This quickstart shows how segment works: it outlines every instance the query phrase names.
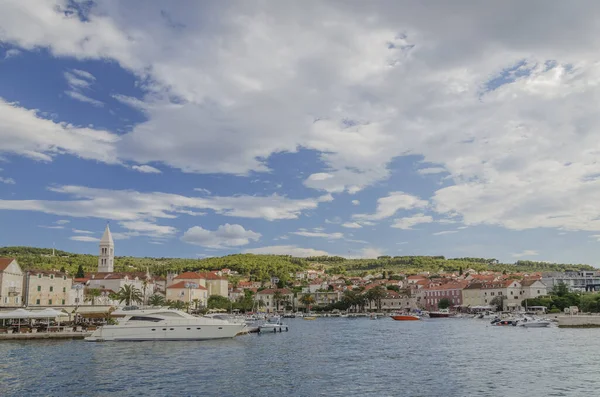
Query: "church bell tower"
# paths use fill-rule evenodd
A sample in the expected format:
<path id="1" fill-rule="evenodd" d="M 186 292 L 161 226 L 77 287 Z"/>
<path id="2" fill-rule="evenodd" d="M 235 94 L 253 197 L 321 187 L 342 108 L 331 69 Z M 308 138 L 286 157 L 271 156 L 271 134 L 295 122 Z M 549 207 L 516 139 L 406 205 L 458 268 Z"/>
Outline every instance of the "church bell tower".
<path id="1" fill-rule="evenodd" d="M 100 252 L 98 264 L 98 272 L 114 272 L 114 242 L 108 224 L 100 241 L 99 248 L 100 246 Z"/>

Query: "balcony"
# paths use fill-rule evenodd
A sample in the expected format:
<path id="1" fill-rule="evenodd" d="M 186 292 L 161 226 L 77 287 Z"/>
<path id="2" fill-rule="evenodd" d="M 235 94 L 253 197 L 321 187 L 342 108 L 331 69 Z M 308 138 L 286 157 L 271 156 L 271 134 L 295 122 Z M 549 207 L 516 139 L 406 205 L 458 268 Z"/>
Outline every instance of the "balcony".
<path id="1" fill-rule="evenodd" d="M 20 295 L 21 291 L 20 288 L 14 287 L 9 287 L 8 290 L 8 296 L 16 296 Z"/>

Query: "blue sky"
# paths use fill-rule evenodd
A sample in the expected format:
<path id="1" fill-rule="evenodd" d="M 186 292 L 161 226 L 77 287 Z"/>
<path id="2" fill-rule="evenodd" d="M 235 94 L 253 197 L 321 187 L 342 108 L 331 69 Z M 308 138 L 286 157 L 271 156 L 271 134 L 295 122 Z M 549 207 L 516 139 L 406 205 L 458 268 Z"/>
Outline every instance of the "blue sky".
<path id="1" fill-rule="evenodd" d="M 563 6 L 481 5 L 433 3 L 431 7 L 372 2 L 313 3 L 304 7 L 283 3 L 233 4 L 106 2 L 55 1 L 47 3 L 8 1 L 0 5 L 0 223 L 0 245 L 54 246 L 71 252 L 94 253 L 105 224 L 110 221 L 118 255 L 185 257 L 216 256 L 239 252 L 364 257 L 383 255 L 430 255 L 492 257 L 509 262 L 523 259 L 596 264 L 600 232 L 600 144 L 595 99 L 600 93 L 596 25 L 583 11 L 575 18 L 563 20 Z M 510 21 L 517 6 L 522 17 L 510 30 L 500 22 Z M 497 15 L 498 25 L 480 23 L 490 11 Z M 450 12 L 457 16 L 451 22 L 442 16 Z"/>

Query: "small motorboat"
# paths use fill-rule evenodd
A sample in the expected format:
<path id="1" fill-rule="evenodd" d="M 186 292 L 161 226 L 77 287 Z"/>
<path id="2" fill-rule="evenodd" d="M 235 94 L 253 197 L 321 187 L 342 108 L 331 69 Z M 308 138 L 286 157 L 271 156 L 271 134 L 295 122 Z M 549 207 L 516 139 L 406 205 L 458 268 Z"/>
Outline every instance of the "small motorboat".
<path id="1" fill-rule="evenodd" d="M 450 315 L 449 311 L 446 309 L 440 309 L 442 310 L 431 312 L 429 312 L 429 317 L 432 318 L 448 318 Z"/>
<path id="2" fill-rule="evenodd" d="M 542 328 L 547 327 L 551 324 L 549 320 L 530 318 L 525 318 L 519 322 L 518 326 L 529 328 Z"/>
<path id="3" fill-rule="evenodd" d="M 504 320 L 497 317 L 493 320 L 491 321 L 491 325 L 496 326 L 515 326 L 518 324 L 518 320 L 504 319 Z"/>
<path id="4" fill-rule="evenodd" d="M 283 323 L 279 317 L 272 317 L 263 324 L 258 327 L 258 333 L 273 333 L 285 331 L 289 330 L 287 325 Z"/>
<path id="5" fill-rule="evenodd" d="M 420 317 L 415 315 L 409 314 L 398 314 L 396 315 L 392 315 L 391 318 L 396 321 L 417 321 L 421 319 Z"/>
<path id="6" fill-rule="evenodd" d="M 316 320 L 316 316 L 304 316 L 303 319 L 306 320 Z"/>

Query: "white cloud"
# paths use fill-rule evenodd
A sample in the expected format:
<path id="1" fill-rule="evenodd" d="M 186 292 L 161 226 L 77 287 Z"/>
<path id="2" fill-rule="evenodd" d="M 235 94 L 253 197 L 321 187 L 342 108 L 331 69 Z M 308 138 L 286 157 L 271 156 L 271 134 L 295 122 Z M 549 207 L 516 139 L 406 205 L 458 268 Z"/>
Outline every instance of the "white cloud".
<path id="1" fill-rule="evenodd" d="M 244 253 L 260 254 L 283 255 L 290 255 L 296 257 L 325 256 L 330 254 L 327 252 L 322 250 L 318 250 L 310 248 L 301 248 L 296 246 L 290 245 L 280 245 L 278 246 L 269 246 L 257 248 L 248 249 L 244 250 Z"/>
<path id="2" fill-rule="evenodd" d="M 70 91 L 65 91 L 65 94 L 74 99 L 83 102 L 88 103 L 94 106 L 99 107 L 103 107 L 104 103 L 98 100 L 96 100 L 76 91 L 68 90 Z"/>
<path id="3" fill-rule="evenodd" d="M 70 223 L 70 220 L 60 219 L 62 220 L 58 220 L 54 223 L 61 225 L 64 225 Z"/>
<path id="4" fill-rule="evenodd" d="M 0 147 L 0 153 L 13 153 L 41 161 L 52 161 L 52 157 L 59 154 L 68 153 L 86 159 L 101 161 L 107 163 L 118 163 L 115 153 L 114 143 L 120 138 L 116 135 L 106 131 L 77 127 L 64 123 L 59 123 L 43 118 L 34 110 L 28 110 L 11 103 L 6 102 L 0 97 L 0 139 L 2 143 Z"/>
<path id="5" fill-rule="evenodd" d="M 86 230 L 76 229 L 72 229 L 73 234 L 74 233 L 81 234 L 94 234 L 94 232 Z"/>
<path id="6" fill-rule="evenodd" d="M 162 172 L 158 169 L 148 165 L 133 165 L 131 168 L 142 173 L 160 173 Z"/>
<path id="7" fill-rule="evenodd" d="M 433 222 L 433 218 L 431 216 L 421 213 L 408 217 L 401 218 L 395 219 L 391 227 L 400 229 L 409 230 L 414 226 L 420 224 L 429 223 Z"/>
<path id="8" fill-rule="evenodd" d="M 535 256 L 539 255 L 538 251 L 534 250 L 525 250 L 519 253 L 513 253 L 512 256 L 518 258 L 528 256 Z"/>
<path id="9" fill-rule="evenodd" d="M 449 231 L 443 231 L 432 233 L 432 235 L 436 236 L 450 234 L 458 233 L 458 231 L 456 230 L 451 230 Z"/>
<path id="10" fill-rule="evenodd" d="M 70 72 L 66 72 L 65 71 L 64 76 L 67 81 L 67 82 L 71 89 L 76 90 L 74 89 L 88 88 L 92 83 L 92 82 L 85 79 L 82 79 Z"/>
<path id="11" fill-rule="evenodd" d="M 113 60 L 148 83 L 148 121 L 137 125 L 121 139 L 101 144 L 69 145 L 72 140 L 48 138 L 36 125 L 53 126 L 64 139 L 73 136 L 60 125 L 36 121 L 15 133 L 5 127 L 8 110 L 11 122 L 17 112 L 0 105 L 0 150 L 47 161 L 64 152 L 99 161 L 161 162 L 188 172 L 223 172 L 244 175 L 268 170 L 266 159 L 273 153 L 294 152 L 301 147 L 319 152 L 324 168 L 306 179 L 305 185 L 330 192 L 356 192 L 389 177 L 392 159 L 413 154 L 448 171 L 448 186 L 437 191 L 431 203 L 440 214 L 460 214 L 466 225 L 491 224 L 517 230 L 540 227 L 600 231 L 600 196 L 597 130 L 600 124 L 595 105 L 600 88 L 595 45 L 600 29 L 594 17 L 597 4 L 575 9 L 565 2 L 544 6 L 511 1 L 494 4 L 417 4 L 362 2 L 335 3 L 317 2 L 308 6 L 251 8 L 242 3 L 227 7 L 212 6 L 208 13 L 203 2 L 188 5 L 186 11 L 169 10 L 185 29 L 174 29 L 165 22 L 158 4 L 145 5 L 143 12 L 128 2 L 97 4 L 85 19 L 65 16 L 66 3 L 9 1 L 2 5 L 0 40 L 27 50 L 47 48 L 52 55 L 82 59 Z M 523 22 L 512 30 L 485 22 L 491 14 L 499 21 L 511 21 L 516 12 Z"/>
<path id="12" fill-rule="evenodd" d="M 359 205 L 360 205 L 360 201 L 358 200 L 352 200 L 352 204 L 356 206 Z"/>
<path id="13" fill-rule="evenodd" d="M 99 238 L 88 236 L 83 236 L 77 235 L 75 236 L 71 236 L 70 239 L 71 240 L 82 242 L 99 242 L 100 240 Z"/>
<path id="14" fill-rule="evenodd" d="M 359 223 L 355 222 L 346 222 L 341 225 L 341 226 L 347 228 L 360 228 L 362 227 Z"/>
<path id="15" fill-rule="evenodd" d="M 291 232 L 291 234 L 293 234 L 306 237 L 313 237 L 329 239 L 339 239 L 344 238 L 344 234 L 339 232 L 333 233 L 315 232 L 301 231 L 297 231 L 295 232 Z"/>
<path id="16" fill-rule="evenodd" d="M 203 188 L 195 188 L 192 190 L 209 195 L 211 194 L 211 191 L 207 189 Z"/>
<path id="17" fill-rule="evenodd" d="M 139 221 L 127 221 L 119 222 L 120 226 L 131 231 L 139 233 L 145 235 L 156 237 L 167 237 L 173 235 L 177 232 L 177 229 L 171 226 L 158 225 L 154 223 L 143 221 L 137 220 Z"/>
<path id="18" fill-rule="evenodd" d="M 64 227 L 65 226 L 57 225 L 52 225 L 50 226 L 42 225 L 37 226 L 41 228 L 52 229 L 63 229 Z"/>
<path id="19" fill-rule="evenodd" d="M 10 178 L 8 178 L 0 177 L 0 183 L 10 184 L 14 184 L 16 183 L 14 179 Z"/>
<path id="20" fill-rule="evenodd" d="M 417 170 L 418 173 L 422 175 L 436 174 L 441 173 L 447 172 L 444 168 L 440 167 L 432 167 L 428 168 L 425 168 Z"/>
<path id="21" fill-rule="evenodd" d="M 58 215 L 77 217 L 91 217 L 123 221 L 148 220 L 156 218 L 175 218 L 180 214 L 188 214 L 190 209 L 210 209 L 221 215 L 238 217 L 262 219 L 270 221 L 284 219 L 296 219 L 305 211 L 316 209 L 321 201 L 330 199 L 326 197 L 303 199 L 291 199 L 275 194 L 268 196 L 252 196 L 244 195 L 224 197 L 217 196 L 203 197 L 191 197 L 174 194 L 158 192 L 146 193 L 128 190 L 97 189 L 79 186 L 57 186 L 49 189 L 54 192 L 69 195 L 73 199 L 60 201 L 42 200 L 0 200 L 0 210 L 14 210 L 35 211 Z"/>
<path id="22" fill-rule="evenodd" d="M 97 79 L 92 74 L 86 71 L 78 69 L 73 69 L 70 71 L 74 74 L 78 75 L 78 76 L 90 81 L 94 81 Z"/>
<path id="23" fill-rule="evenodd" d="M 183 235 L 182 240 L 188 243 L 206 247 L 219 249 L 223 248 L 241 246 L 249 244 L 251 240 L 256 241 L 260 240 L 261 234 L 249 230 L 245 230 L 241 225 L 235 224 L 226 224 L 218 227 L 216 231 L 206 230 L 199 226 L 195 226 L 187 230 Z"/>
<path id="24" fill-rule="evenodd" d="M 7 59 L 15 57 L 21 54 L 23 52 L 17 49 L 10 49 L 5 52 L 4 59 Z"/>
<path id="25" fill-rule="evenodd" d="M 391 192 L 388 196 L 377 199 L 377 206 L 375 214 L 357 214 L 353 215 L 353 218 L 361 220 L 366 220 L 370 221 L 381 220 L 392 216 L 401 209 L 406 210 L 417 208 L 422 208 L 427 206 L 427 201 L 422 200 L 415 196 L 401 192 Z"/>

